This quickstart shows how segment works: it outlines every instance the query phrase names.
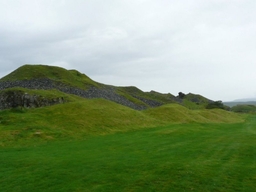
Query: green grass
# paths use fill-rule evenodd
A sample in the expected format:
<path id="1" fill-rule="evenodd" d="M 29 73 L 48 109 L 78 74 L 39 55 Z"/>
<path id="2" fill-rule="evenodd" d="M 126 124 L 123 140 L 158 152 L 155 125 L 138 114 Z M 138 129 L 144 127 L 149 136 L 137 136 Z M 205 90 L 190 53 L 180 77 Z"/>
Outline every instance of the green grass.
<path id="1" fill-rule="evenodd" d="M 118 132 L 123 132 L 151 127 L 164 126 L 174 123 L 189 123 L 193 122 L 202 123 L 217 123 L 224 122 L 231 123 L 243 121 L 243 117 L 240 115 L 222 110 L 212 109 L 214 110 L 190 110 L 177 104 L 170 104 L 155 108 L 150 109 L 143 111 L 139 111 L 102 99 L 78 99 L 74 96 L 66 95 L 71 102 L 41 108 L 27 109 L 16 109 L 0 111 L 0 146 L 15 145 L 25 144 L 35 140 L 39 140 L 43 142 L 51 140 L 66 139 L 79 139 L 89 135 L 103 135 Z M 55 92 L 58 96 L 61 93 Z"/>
<path id="2" fill-rule="evenodd" d="M 206 110 L 208 109 L 194 110 L 189 110 L 189 109 L 178 104 L 167 104 L 169 105 L 164 105 L 157 108 L 153 108 L 145 110 L 144 113 L 159 120 L 162 122 L 171 123 L 169 122 L 176 123 L 189 123 L 193 122 L 202 123 L 211 123 L 216 122 L 214 123 L 223 122 L 229 123 L 243 121 L 243 119 L 240 115 L 229 112 L 224 110 L 216 109 Z"/>
<path id="3" fill-rule="evenodd" d="M 250 116 L 245 123 L 227 124 L 196 123 L 184 124 L 178 124 L 135 130 L 104 135 L 87 136 L 82 140 L 67 140 L 44 143 L 33 142 L 26 146 L 12 146 L 0 148 L 0 185 L 1 191 L 11 192 L 28 191 L 111 191 L 206 191 L 221 191 L 225 192 L 238 191 L 254 192 L 256 188 L 256 116 Z"/>

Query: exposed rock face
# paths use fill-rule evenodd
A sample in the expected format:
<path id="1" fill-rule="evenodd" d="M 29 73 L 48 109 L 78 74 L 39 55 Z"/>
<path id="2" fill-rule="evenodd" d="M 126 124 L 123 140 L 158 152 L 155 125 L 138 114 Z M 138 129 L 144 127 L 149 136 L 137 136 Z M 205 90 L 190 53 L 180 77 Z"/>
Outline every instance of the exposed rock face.
<path id="1" fill-rule="evenodd" d="M 18 107 L 23 107 L 27 108 L 40 107 L 46 106 L 63 103 L 65 99 L 61 98 L 47 99 L 41 96 L 37 95 L 29 95 L 29 94 L 18 91 L 9 91 L 0 94 L 0 110 Z"/>
<path id="2" fill-rule="evenodd" d="M 100 88 L 92 87 L 87 90 L 80 89 L 75 87 L 72 87 L 62 83 L 48 79 L 34 79 L 30 80 L 25 80 L 9 82 L 10 81 L 0 82 L 0 91 L 8 88 L 17 87 L 21 87 L 31 89 L 41 89 L 45 90 L 56 89 L 65 93 L 72 94 L 82 97 L 87 98 L 102 98 L 113 101 L 122 105 L 124 105 L 134 109 L 141 110 L 146 108 L 146 106 L 140 106 L 135 104 L 124 97 L 119 95 L 115 92 L 115 88 L 111 86 L 108 86 L 104 88 Z M 0 96 L 1 104 L 0 108 L 8 108 L 17 106 L 34 107 L 44 106 L 49 104 L 55 104 L 55 101 L 43 101 L 43 99 L 39 101 L 40 96 L 33 96 L 25 95 L 21 96 L 17 93 L 12 96 L 8 96 L 4 95 Z M 160 103 L 151 102 L 147 101 L 146 103 L 153 107 L 159 106 Z M 29 104 L 25 104 L 27 99 Z M 56 101 L 57 104 L 60 101 Z M 59 100 L 58 98 L 55 99 Z"/>
<path id="3" fill-rule="evenodd" d="M 162 103 L 152 100 L 139 97 L 135 95 L 131 95 L 134 97 L 140 100 L 148 105 L 152 107 L 157 107 L 162 105 Z"/>

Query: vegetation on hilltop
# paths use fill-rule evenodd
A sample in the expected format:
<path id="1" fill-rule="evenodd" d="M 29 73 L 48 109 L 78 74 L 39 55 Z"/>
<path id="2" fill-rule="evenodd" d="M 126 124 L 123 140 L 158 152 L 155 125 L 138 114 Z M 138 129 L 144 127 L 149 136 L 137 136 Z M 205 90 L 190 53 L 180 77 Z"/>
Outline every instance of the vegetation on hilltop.
<path id="1" fill-rule="evenodd" d="M 179 100 L 180 104 L 190 109 L 205 109 L 207 105 L 208 105 L 213 102 L 213 101 L 206 98 L 198 94 L 195 94 L 191 93 L 185 94 L 181 92 L 180 91 L 177 97 Z"/>
<path id="2" fill-rule="evenodd" d="M 56 81 L 66 84 L 70 86 L 78 87 L 82 89 L 86 89 L 91 86 L 99 87 L 102 85 L 92 80 L 87 76 L 75 70 L 67 70 L 60 67 L 43 65 L 24 65 L 9 74 L 1 79 L 0 81 L 8 81 L 27 80 L 45 78 Z"/>
<path id="3" fill-rule="evenodd" d="M 155 107 L 169 103 L 176 103 L 176 97 L 170 94 L 164 94 L 153 91 L 149 92 L 144 92 L 136 87 L 132 86 L 128 87 L 117 87 L 116 92 L 131 101 L 139 105 L 150 107 L 154 106 Z"/>

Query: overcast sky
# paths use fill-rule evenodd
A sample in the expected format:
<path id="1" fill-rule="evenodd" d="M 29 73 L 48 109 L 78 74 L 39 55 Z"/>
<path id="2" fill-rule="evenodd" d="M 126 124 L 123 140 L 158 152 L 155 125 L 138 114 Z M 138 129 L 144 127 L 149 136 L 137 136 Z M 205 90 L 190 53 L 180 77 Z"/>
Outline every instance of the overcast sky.
<path id="1" fill-rule="evenodd" d="M 76 69 L 98 82 L 119 86 L 135 86 L 145 91 L 153 90 L 164 93 L 171 93 L 176 95 L 181 91 L 185 93 L 191 92 L 203 95 L 211 99 L 226 101 L 235 99 L 256 97 L 256 0 L 107 0 L 0 0 L 0 78 L 24 64 L 42 64 L 58 66 L 68 69 Z"/>

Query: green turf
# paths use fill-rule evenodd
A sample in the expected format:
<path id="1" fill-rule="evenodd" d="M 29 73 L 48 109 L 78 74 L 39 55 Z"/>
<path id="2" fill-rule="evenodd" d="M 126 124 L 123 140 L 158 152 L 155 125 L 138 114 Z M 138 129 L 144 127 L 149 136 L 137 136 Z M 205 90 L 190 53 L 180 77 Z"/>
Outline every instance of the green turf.
<path id="1" fill-rule="evenodd" d="M 1 191 L 11 192 L 28 191 L 112 191 L 209 191 L 241 191 L 252 192 L 256 190 L 256 116 L 251 116 L 246 122 L 234 124 L 175 124 L 167 126 L 130 131 L 122 133 L 86 137 L 82 140 L 58 141 L 41 144 L 36 142 L 30 145 L 21 147 L 0 147 L 0 185 Z"/>
<path id="2" fill-rule="evenodd" d="M 234 113 L 219 109 L 214 109 L 208 110 L 204 109 L 198 110 L 190 110 L 187 108 L 178 104 L 167 104 L 169 105 L 165 105 L 155 108 L 148 109 L 143 112 L 149 116 L 150 116 L 167 123 L 169 122 L 176 123 L 185 123 L 198 122 L 202 123 L 225 122 L 229 123 L 234 122 L 242 121 L 242 117 Z"/>

